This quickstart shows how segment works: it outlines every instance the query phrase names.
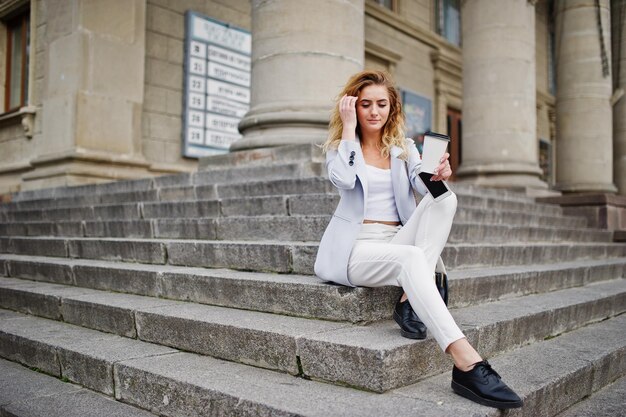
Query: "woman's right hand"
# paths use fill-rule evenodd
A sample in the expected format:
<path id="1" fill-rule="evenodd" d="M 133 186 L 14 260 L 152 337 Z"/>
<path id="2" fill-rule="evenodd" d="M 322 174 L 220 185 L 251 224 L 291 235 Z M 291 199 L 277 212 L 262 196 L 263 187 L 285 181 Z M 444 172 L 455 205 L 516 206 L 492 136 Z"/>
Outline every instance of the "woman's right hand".
<path id="1" fill-rule="evenodd" d="M 356 103 L 358 97 L 345 95 L 339 100 L 339 114 L 343 124 L 344 131 L 347 130 L 355 131 L 357 126 Z"/>

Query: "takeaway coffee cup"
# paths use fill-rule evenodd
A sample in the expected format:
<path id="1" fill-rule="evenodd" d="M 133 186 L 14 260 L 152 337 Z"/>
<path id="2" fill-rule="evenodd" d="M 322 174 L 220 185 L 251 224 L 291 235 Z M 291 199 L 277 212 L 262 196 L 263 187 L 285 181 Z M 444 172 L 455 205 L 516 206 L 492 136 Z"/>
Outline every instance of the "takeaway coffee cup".
<path id="1" fill-rule="evenodd" d="M 440 165 L 440 160 L 444 154 L 451 139 L 446 135 L 439 134 L 431 132 L 426 132 L 424 138 L 422 157 L 422 162 L 420 171 L 433 174 L 436 168 Z"/>

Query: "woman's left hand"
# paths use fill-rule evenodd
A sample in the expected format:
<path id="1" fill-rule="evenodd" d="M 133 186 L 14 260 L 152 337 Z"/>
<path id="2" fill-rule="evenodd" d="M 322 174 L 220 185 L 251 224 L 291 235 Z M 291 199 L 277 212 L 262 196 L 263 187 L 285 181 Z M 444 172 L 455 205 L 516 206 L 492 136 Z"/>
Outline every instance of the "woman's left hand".
<path id="1" fill-rule="evenodd" d="M 452 175 L 452 171 L 450 166 L 449 159 L 450 154 L 446 152 L 442 158 L 441 157 L 441 162 L 434 172 L 434 174 L 431 178 L 431 181 L 435 181 L 446 180 Z"/>

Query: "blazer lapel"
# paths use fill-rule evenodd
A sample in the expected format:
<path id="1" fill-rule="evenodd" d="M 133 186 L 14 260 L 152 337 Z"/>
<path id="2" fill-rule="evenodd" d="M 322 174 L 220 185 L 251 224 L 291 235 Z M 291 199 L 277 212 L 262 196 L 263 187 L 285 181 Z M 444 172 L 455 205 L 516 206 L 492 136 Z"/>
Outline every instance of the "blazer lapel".
<path id="1" fill-rule="evenodd" d="M 406 162 L 398 157 L 402 154 L 402 149 L 396 146 L 392 146 L 390 153 L 391 157 L 392 185 L 394 192 L 398 213 L 403 224 L 408 220 L 407 213 L 405 209 L 407 202 L 407 195 L 411 192 L 409 180 L 407 173 Z"/>
<path id="2" fill-rule="evenodd" d="M 356 173 L 359 180 L 361 182 L 364 194 L 364 201 L 366 204 L 368 192 L 367 175 L 367 169 L 365 165 L 365 162 L 360 144 L 360 139 L 357 135 L 356 139 L 359 144 L 356 151 L 355 159 L 359 162 L 355 164 L 356 168 Z"/>

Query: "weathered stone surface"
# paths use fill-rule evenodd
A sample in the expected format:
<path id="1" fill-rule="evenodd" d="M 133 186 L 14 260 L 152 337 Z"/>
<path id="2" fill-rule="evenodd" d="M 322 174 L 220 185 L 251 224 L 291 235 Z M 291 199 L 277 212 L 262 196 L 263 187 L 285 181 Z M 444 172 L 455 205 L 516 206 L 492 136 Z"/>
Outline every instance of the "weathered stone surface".
<path id="1" fill-rule="evenodd" d="M 104 290 L 105 290 L 157 297 L 160 293 L 158 278 L 159 272 L 158 267 L 147 265 L 122 265 L 118 264 L 112 269 L 108 263 L 103 262 L 95 265 L 91 263 L 85 264 L 78 264 L 73 267 L 76 285 L 83 287 Z"/>
<path id="2" fill-rule="evenodd" d="M 219 215 L 219 202 L 214 200 L 194 201 L 147 203 L 143 203 L 143 218 L 174 218 L 215 217 Z"/>
<path id="3" fill-rule="evenodd" d="M 263 166 L 283 164 L 289 162 L 298 162 L 296 161 L 308 162 L 313 161 L 322 163 L 325 159 L 321 152 L 321 148 L 314 144 L 306 143 L 308 144 L 298 144 L 273 147 L 258 148 L 250 150 L 232 152 L 207 158 L 200 158 L 198 166 L 198 171 L 207 171 L 218 170 L 226 168 L 236 168 L 242 166 Z"/>
<path id="4" fill-rule="evenodd" d="M 69 393 L 73 393 L 81 390 L 81 387 L 71 384 L 65 383 L 59 380 L 28 369 L 21 365 L 2 359 L 0 359 L 0 413 L 8 405 L 13 403 L 32 400 L 38 397 L 58 396 Z M 26 414 L 15 414 L 19 416 Z"/>
<path id="5" fill-rule="evenodd" d="M 217 189 L 217 185 L 211 184 L 212 185 L 194 186 L 196 198 L 206 200 L 211 200 L 218 199 Z"/>
<path id="6" fill-rule="evenodd" d="M 479 269 L 453 270 L 449 274 L 449 306 L 460 307 L 492 301 L 508 296 L 519 296 L 531 294 L 548 292 L 556 290 L 585 285 L 586 283 L 613 279 L 624 276 L 626 264 L 622 258 L 617 260 L 583 261 L 550 265 L 535 265 L 511 267 L 494 267 Z"/>
<path id="7" fill-rule="evenodd" d="M 314 193 L 323 193 L 331 191 L 333 187 L 326 178 L 313 178 L 286 180 L 257 181 L 238 184 L 225 184 L 217 186 L 217 192 L 220 198 L 228 198 L 246 196 L 257 196 L 280 195 L 291 194 Z"/>
<path id="8" fill-rule="evenodd" d="M 289 196 L 288 200 L 289 214 L 293 216 L 296 215 L 332 215 L 339 202 L 339 195 L 333 194 L 313 194 L 311 195 L 297 195 Z"/>
<path id="9" fill-rule="evenodd" d="M 86 239 L 73 239 L 68 241 L 69 255 L 72 258 L 82 258 L 108 260 L 157 264 L 164 264 L 166 260 L 165 245 L 156 241 L 151 241 L 124 239 L 116 239 L 112 238 L 104 239 Z"/>
<path id="10" fill-rule="evenodd" d="M 557 417 L 611 417 L 620 415 L 626 408 L 626 377 L 622 377 L 589 397 L 569 408 L 562 413 Z"/>
<path id="11" fill-rule="evenodd" d="M 73 272 L 71 267 L 66 260 L 60 260 L 52 258 L 37 258 L 33 257 L 29 258 L 21 257 L 21 259 L 13 259 L 7 260 L 10 276 L 20 278 L 32 279 L 36 281 L 51 282 L 70 285 L 74 284 Z"/>
<path id="12" fill-rule="evenodd" d="M 153 178 L 153 184 L 155 188 L 159 189 L 169 187 L 173 187 L 191 185 L 192 183 L 191 181 L 194 174 L 190 173 L 179 173 L 181 174 L 166 175 L 158 176 Z"/>
<path id="13" fill-rule="evenodd" d="M 449 359 L 443 354 L 432 337 L 422 341 L 415 341 L 399 337 L 397 326 L 388 321 L 371 325 L 367 328 L 355 327 L 312 335 L 307 335 L 298 339 L 298 350 L 304 374 L 314 378 L 377 392 L 384 392 L 392 388 L 405 385 L 441 371 L 450 365 Z"/>
<path id="14" fill-rule="evenodd" d="M 123 220 L 119 221 L 88 221 L 84 222 L 86 237 L 116 237 L 139 238 L 152 238 L 153 236 L 152 226 L 149 220 Z"/>
<path id="15" fill-rule="evenodd" d="M 65 239 L 45 238 L 20 238 L 16 237 L 10 238 L 0 238 L 0 250 L 4 253 L 10 253 L 28 255 L 48 256 L 59 257 L 67 257 L 68 255 L 67 243 Z"/>
<path id="16" fill-rule="evenodd" d="M 1 356 L 30 366 L 34 366 L 56 376 L 62 376 L 81 385 L 109 395 L 114 395 L 112 366 L 114 362 L 127 359 L 176 352 L 173 349 L 144 343 L 139 341 L 125 338 L 39 318 L 23 316 L 19 319 L 0 320 L 0 352 Z"/>
<path id="17" fill-rule="evenodd" d="M 154 416 L 147 412 L 128 405 L 117 402 L 112 399 L 85 389 L 79 386 L 28 369 L 23 366 L 4 360 L 0 360 L 0 415 L 4 416 L 25 417 L 29 416 L 34 417 L 83 417 L 87 415 L 97 417 L 128 417 L 132 416 L 143 417 Z"/>
<path id="18" fill-rule="evenodd" d="M 99 196 L 98 204 L 106 204 L 110 205 L 115 204 L 120 204 L 137 202 L 154 201 L 158 201 L 158 190 L 151 189 L 153 190 L 134 191 L 110 194 L 103 194 Z"/>
<path id="19" fill-rule="evenodd" d="M 143 410 L 116 401 L 103 395 L 83 389 L 79 391 L 55 393 L 48 396 L 36 396 L 30 399 L 19 401 L 13 401 L 0 409 L 0 415 L 20 417 L 25 416 L 40 417 L 82 417 L 86 416 L 95 417 L 155 417 L 155 415 Z"/>
<path id="20" fill-rule="evenodd" d="M 122 362 L 115 365 L 115 377 L 118 390 L 115 397 L 125 402 L 149 407 L 157 413 L 167 415 L 302 415 L 318 417 L 333 415 L 367 417 L 386 415 L 408 415 L 420 412 L 435 417 L 444 417 L 436 405 L 391 394 L 380 395 L 303 379 L 279 373 L 187 353 L 177 353 L 147 360 L 143 359 Z M 460 409 L 454 415 L 462 415 Z"/>
<path id="21" fill-rule="evenodd" d="M 128 220 L 141 218 L 140 203 L 129 203 L 125 204 L 96 206 L 93 207 L 93 218 L 96 220 L 117 220 L 121 219 Z"/>
<path id="22" fill-rule="evenodd" d="M 54 346 L 42 342 L 37 337 L 49 337 L 53 339 L 58 336 L 57 332 L 59 326 L 56 322 L 43 319 L 37 319 L 20 314 L 1 310 L 0 321 L 0 356 L 7 359 L 27 366 L 36 368 L 50 375 L 61 376 L 61 369 L 56 350 Z M 38 325 L 33 321 L 39 321 Z"/>
<path id="23" fill-rule="evenodd" d="M 518 241 L 535 242 L 556 242 L 567 241 L 590 242 L 594 241 L 599 242 L 611 242 L 612 237 L 611 232 L 596 230 L 572 229 L 545 227 L 534 227 L 499 224 L 462 223 L 457 221 L 452 226 L 449 238 L 449 242 L 463 242 L 467 243 L 472 242 L 501 242 L 505 243 Z"/>
<path id="24" fill-rule="evenodd" d="M 214 241 L 210 242 L 198 241 L 166 241 L 168 257 L 168 263 L 172 265 L 197 266 L 216 268 L 226 268 L 261 271 L 290 272 L 291 268 L 289 246 L 271 243 L 250 243 Z"/>
<path id="25" fill-rule="evenodd" d="M 330 219 L 328 216 L 310 217 L 284 217 L 279 217 L 247 218 L 246 217 L 228 218 L 222 218 L 217 220 L 217 235 L 219 240 L 268 240 L 291 241 L 319 241 Z"/>
<path id="26" fill-rule="evenodd" d="M 516 411 L 516 415 L 527 417 L 554 415 L 562 411 L 571 404 L 584 398 L 592 392 L 593 380 L 599 366 L 608 361 L 614 364 L 615 374 L 625 375 L 626 367 L 625 361 L 619 359 L 626 350 L 626 341 L 622 338 L 616 338 L 615 334 L 623 334 L 626 330 L 626 317 L 622 316 L 585 327 L 549 340 L 529 345 L 489 360 L 494 367 L 502 376 L 504 381 L 518 393 L 524 401 L 524 407 Z M 435 403 L 442 403 L 440 409 L 449 413 L 456 408 L 462 407 L 464 411 L 463 415 L 475 415 L 498 416 L 502 414 L 499 410 L 482 407 L 450 392 L 450 372 L 392 392 L 400 395 Z"/>
<path id="27" fill-rule="evenodd" d="M 135 323 L 135 310 L 173 304 L 177 302 L 133 295 L 108 293 L 92 291 L 90 294 L 73 296 L 63 297 L 61 307 L 63 320 L 69 323 L 92 329 L 132 338 L 137 338 L 137 333 Z"/>
<path id="28" fill-rule="evenodd" d="M 139 338 L 146 341 L 171 346 L 185 350 L 266 368 L 275 369 L 294 374 L 298 373 L 296 342 L 296 337 L 301 334 L 320 332 L 347 326 L 345 324 L 301 319 L 255 312 L 179 303 L 177 305 L 153 308 L 137 311 L 137 329 Z"/>
<path id="29" fill-rule="evenodd" d="M 318 244 L 301 244 L 292 246 L 292 254 L 293 272 L 301 274 L 314 274 L 314 264 L 316 256 L 317 256 Z"/>
<path id="30" fill-rule="evenodd" d="M 259 197 L 227 198 L 220 200 L 221 208 L 221 216 L 244 216 L 283 215 L 287 215 L 287 200 L 285 196 L 268 196 L 266 197 Z"/>
<path id="31" fill-rule="evenodd" d="M 27 234 L 27 229 L 25 223 L 8 223 L 4 216 L 3 212 L 0 216 L 3 216 L 2 221 L 6 223 L 0 223 L 0 236 L 6 236 L 4 237 L 13 236 L 23 236 Z"/>
<path id="32" fill-rule="evenodd" d="M 321 163 L 303 163 L 278 164 L 267 166 L 247 166 L 235 168 L 229 167 L 225 169 L 215 169 L 203 171 L 198 171 L 194 176 L 193 180 L 195 185 L 217 184 L 240 183 L 251 181 L 266 180 L 271 180 L 287 178 L 291 179 L 316 176 L 321 174 Z"/>
<path id="33" fill-rule="evenodd" d="M 188 186 L 184 186 L 161 188 L 158 190 L 159 196 L 158 200 L 163 201 L 172 201 L 195 200 L 197 197 L 195 190 L 195 187 L 191 185 L 186 185 Z"/>
<path id="34" fill-rule="evenodd" d="M 316 278 L 307 276 L 249 273 L 245 274 L 228 270 L 189 269 L 178 272 L 164 272 L 161 277 L 161 288 L 164 297 L 207 304 L 316 318 L 354 322 L 363 322 L 390 318 L 393 306 L 400 294 L 400 288 L 388 287 L 375 289 L 367 288 L 352 288 L 324 283 Z"/>
<path id="35" fill-rule="evenodd" d="M 154 235 L 159 238 L 188 239 L 203 239 L 212 240 L 217 239 L 216 224 L 216 219 L 197 219 L 173 218 L 171 219 L 153 219 Z"/>
<path id="36" fill-rule="evenodd" d="M 54 284 L 41 283 L 10 278 L 4 278 L 0 280 L 0 307 L 56 320 L 62 320 L 61 303 L 62 298 L 88 293 L 90 291 L 82 288 L 61 286 Z"/>

